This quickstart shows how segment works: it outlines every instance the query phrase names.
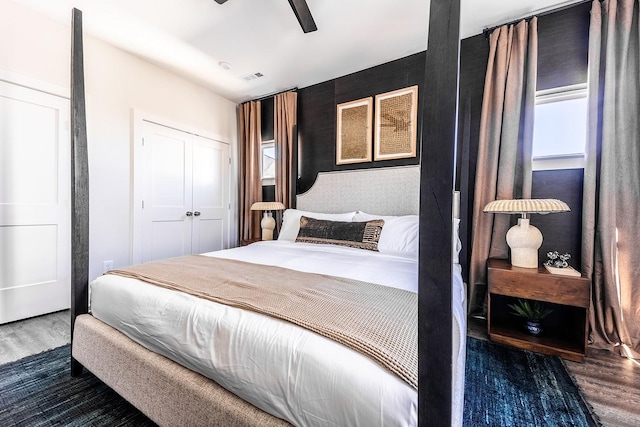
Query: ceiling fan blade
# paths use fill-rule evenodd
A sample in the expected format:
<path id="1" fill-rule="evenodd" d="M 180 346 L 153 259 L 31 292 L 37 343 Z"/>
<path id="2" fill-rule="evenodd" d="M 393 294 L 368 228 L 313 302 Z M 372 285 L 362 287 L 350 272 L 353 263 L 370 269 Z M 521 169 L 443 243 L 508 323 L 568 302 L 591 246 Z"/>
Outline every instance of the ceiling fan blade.
<path id="1" fill-rule="evenodd" d="M 219 4 L 223 4 L 228 0 L 214 0 Z"/>
<path id="2" fill-rule="evenodd" d="M 312 16 L 308 6 L 306 0 L 288 0 L 291 7 L 292 7 L 293 11 L 301 26 L 304 33 L 312 32 L 317 30 L 317 27 Z"/>

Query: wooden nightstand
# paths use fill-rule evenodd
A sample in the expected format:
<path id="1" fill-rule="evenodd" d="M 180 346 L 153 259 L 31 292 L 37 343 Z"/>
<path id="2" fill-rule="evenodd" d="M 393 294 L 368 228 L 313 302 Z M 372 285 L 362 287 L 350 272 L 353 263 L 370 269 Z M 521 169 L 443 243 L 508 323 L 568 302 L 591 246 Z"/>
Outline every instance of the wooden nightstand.
<path id="1" fill-rule="evenodd" d="M 256 242 L 261 241 L 261 239 L 259 238 L 255 238 L 251 239 L 241 239 L 241 246 L 246 246 Z"/>
<path id="2" fill-rule="evenodd" d="M 488 315 L 487 324 L 490 340 L 541 353 L 560 356 L 566 359 L 580 362 L 584 361 L 588 335 L 588 313 L 590 302 L 590 282 L 587 278 L 550 274 L 543 268 L 533 269 L 514 267 L 506 260 L 498 259 L 488 259 Z M 519 298 L 541 301 L 554 311 L 541 322 L 544 330 L 540 336 L 534 336 L 525 332 L 524 319 L 515 316 L 507 305 L 515 302 Z"/>

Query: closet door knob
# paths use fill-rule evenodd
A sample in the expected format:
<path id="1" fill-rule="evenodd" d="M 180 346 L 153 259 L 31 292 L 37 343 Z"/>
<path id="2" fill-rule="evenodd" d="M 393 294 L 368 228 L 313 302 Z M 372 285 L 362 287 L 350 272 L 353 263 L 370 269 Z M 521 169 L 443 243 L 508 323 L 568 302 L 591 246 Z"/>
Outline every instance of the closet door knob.
<path id="1" fill-rule="evenodd" d="M 186 214 L 187 217 L 190 217 L 194 214 L 190 211 L 187 211 Z"/>
<path id="2" fill-rule="evenodd" d="M 201 212 L 197 211 L 195 211 L 194 214 L 194 216 L 200 216 L 201 214 Z"/>

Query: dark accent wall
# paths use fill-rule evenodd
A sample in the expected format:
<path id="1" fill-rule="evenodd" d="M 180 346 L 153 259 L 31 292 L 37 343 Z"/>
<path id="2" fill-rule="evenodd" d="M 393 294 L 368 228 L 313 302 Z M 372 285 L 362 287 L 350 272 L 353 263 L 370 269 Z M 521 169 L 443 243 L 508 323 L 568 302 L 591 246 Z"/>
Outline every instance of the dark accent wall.
<path id="1" fill-rule="evenodd" d="M 269 141 L 274 139 L 274 97 L 269 97 L 260 101 L 261 113 L 261 135 L 262 141 Z"/>
<path id="2" fill-rule="evenodd" d="M 418 137 L 418 152 L 415 158 L 359 163 L 348 165 L 336 165 L 336 106 L 341 103 L 359 99 L 415 85 L 419 86 L 418 98 L 419 106 L 418 111 L 422 111 L 422 104 L 426 53 L 422 52 L 361 71 L 298 90 L 299 155 L 301 160 L 300 177 L 298 185 L 299 192 L 306 192 L 315 181 L 318 172 L 418 164 L 420 155 L 421 120 L 419 114 L 417 131 Z"/>
<path id="3" fill-rule="evenodd" d="M 422 112 L 426 52 L 421 52 L 364 70 L 304 88 L 298 90 L 298 140 L 300 164 L 299 179 L 297 184 L 298 194 L 307 191 L 315 182 L 318 172 L 409 165 L 419 164 L 422 128 L 422 116 L 418 113 L 417 140 L 417 155 L 413 158 L 367 162 L 345 165 L 336 165 L 336 108 L 338 104 L 412 86 L 418 84 L 418 111 Z M 263 140 L 271 140 L 274 136 L 273 122 L 274 118 L 274 108 L 273 97 L 261 100 L 261 128 Z M 275 196 L 275 186 L 263 186 L 263 200 L 272 200 Z"/>
<path id="4" fill-rule="evenodd" d="M 557 12 L 540 16 L 538 20 L 538 65 L 537 90 L 541 90 L 583 83 L 587 83 L 588 45 L 588 38 L 591 3 L 587 2 Z"/>
<path id="5" fill-rule="evenodd" d="M 262 190 L 262 201 L 275 201 L 275 185 L 263 185 Z"/>
<path id="6" fill-rule="evenodd" d="M 456 186 L 461 192 L 461 217 L 460 234 L 464 246 L 460 255 L 464 279 L 468 281 L 468 262 L 471 246 L 471 221 L 476 169 L 484 167 L 477 164 L 477 156 L 484 82 L 489 52 L 489 39 L 482 34 L 461 40 L 457 163 Z M 587 82 L 588 46 L 588 32 L 591 3 L 587 2 L 538 17 L 538 65 L 537 90 L 542 90 Z M 533 174 L 533 197 L 557 198 L 568 203 L 572 210 L 570 214 L 558 214 L 545 216 L 535 215 L 531 222 L 540 228 L 544 238 L 544 243 L 540 250 L 540 261 L 544 261 L 548 250 L 566 251 L 572 254 L 574 266 L 579 269 L 581 228 L 582 170 L 566 170 L 562 171 L 538 171 Z"/>
<path id="7" fill-rule="evenodd" d="M 559 199 L 567 203 L 571 210 L 570 212 L 544 215 L 531 214 L 531 224 L 539 228 L 543 236 L 543 243 L 539 251 L 539 261 L 543 263 L 546 259 L 546 253 L 550 251 L 567 252 L 571 255 L 570 265 L 581 272 L 581 238 L 582 220 L 581 215 L 582 209 L 583 169 L 567 169 L 563 170 L 534 171 L 533 175 L 532 198 L 546 198 Z"/>

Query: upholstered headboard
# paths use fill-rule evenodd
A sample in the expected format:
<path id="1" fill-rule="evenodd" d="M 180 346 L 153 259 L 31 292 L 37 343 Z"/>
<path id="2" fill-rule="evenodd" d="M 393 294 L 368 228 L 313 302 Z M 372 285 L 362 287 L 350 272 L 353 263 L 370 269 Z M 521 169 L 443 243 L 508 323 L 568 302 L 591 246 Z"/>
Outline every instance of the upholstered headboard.
<path id="1" fill-rule="evenodd" d="M 319 173 L 314 185 L 306 192 L 297 196 L 297 209 L 315 212 L 329 213 L 348 212 L 358 210 L 373 214 L 388 215 L 406 215 L 419 213 L 420 187 L 420 165 L 408 166 L 328 172 Z M 453 201 L 453 214 L 454 218 L 459 218 L 459 193 L 455 191 Z"/>
<path id="2" fill-rule="evenodd" d="M 332 172 L 320 172 L 312 187 L 306 192 L 297 196 L 297 208 L 302 210 L 327 213 L 334 212 L 346 212 L 358 210 L 371 213 L 385 215 L 406 215 L 419 213 L 420 186 L 420 166 L 395 167 L 367 169 Z"/>

